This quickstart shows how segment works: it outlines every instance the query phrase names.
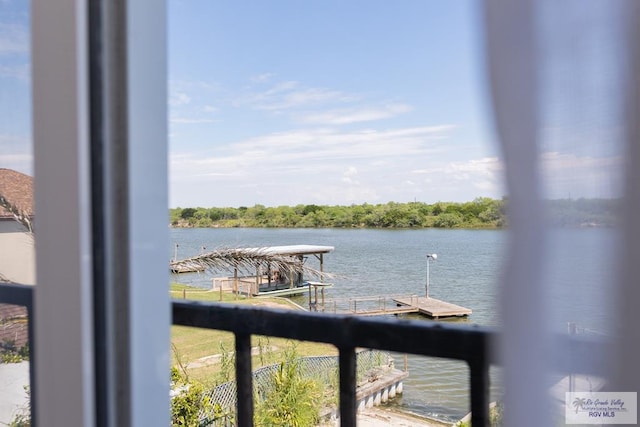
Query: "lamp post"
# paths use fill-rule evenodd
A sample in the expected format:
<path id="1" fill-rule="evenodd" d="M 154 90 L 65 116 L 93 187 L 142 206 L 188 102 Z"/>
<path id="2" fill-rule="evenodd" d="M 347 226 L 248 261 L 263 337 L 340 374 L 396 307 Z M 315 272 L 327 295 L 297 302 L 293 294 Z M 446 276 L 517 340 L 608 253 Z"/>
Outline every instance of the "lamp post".
<path id="1" fill-rule="evenodd" d="M 427 261 L 426 280 L 426 297 L 428 300 L 429 296 L 429 285 L 430 281 L 429 276 L 429 269 L 430 259 L 436 260 L 437 258 L 437 254 L 433 253 L 435 254 L 428 254 L 426 255 Z"/>

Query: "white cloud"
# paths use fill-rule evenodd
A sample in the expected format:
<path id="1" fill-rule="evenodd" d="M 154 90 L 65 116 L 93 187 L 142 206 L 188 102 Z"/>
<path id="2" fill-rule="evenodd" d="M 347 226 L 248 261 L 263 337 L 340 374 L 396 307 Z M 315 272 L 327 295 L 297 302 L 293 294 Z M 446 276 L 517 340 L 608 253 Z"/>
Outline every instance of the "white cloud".
<path id="1" fill-rule="evenodd" d="M 13 169 L 31 175 L 33 168 L 32 141 L 31 137 L 26 135 L 4 133 L 0 133 L 0 168 L 4 168 Z"/>
<path id="2" fill-rule="evenodd" d="M 239 205 L 257 202 L 244 200 L 255 196 L 257 187 L 270 192 L 270 199 L 266 194 L 263 203 L 296 204 L 306 200 L 316 203 L 353 203 L 379 200 L 382 194 L 380 188 L 386 188 L 393 200 L 401 195 L 391 187 L 406 187 L 403 192 L 409 191 L 411 187 L 404 184 L 409 178 L 408 174 L 417 164 L 435 158 L 446 149 L 446 142 L 441 138 L 448 138 L 455 127 L 448 125 L 380 130 L 364 130 L 345 132 L 327 128 L 294 130 L 264 135 L 224 146 L 217 145 L 207 152 L 172 153 L 171 159 L 172 194 L 183 196 L 186 188 L 202 185 L 208 187 L 207 198 L 217 194 L 216 199 Z M 409 194 L 406 200 L 413 200 L 415 194 Z M 177 204 L 186 204 L 178 199 Z"/>
<path id="3" fill-rule="evenodd" d="M 172 92 L 170 96 L 169 103 L 172 106 L 177 106 L 186 105 L 190 103 L 191 101 L 191 97 L 185 93 L 183 92 Z"/>
<path id="4" fill-rule="evenodd" d="M 20 64 L 16 65 L 0 65 L 0 77 L 10 77 L 19 79 L 23 80 L 27 80 L 30 75 L 30 68 L 29 64 Z"/>
<path id="5" fill-rule="evenodd" d="M 489 176 L 503 170 L 503 163 L 496 157 L 487 157 L 480 159 L 475 159 L 463 162 L 454 162 L 448 164 L 447 171 L 450 173 L 478 173 Z"/>
<path id="6" fill-rule="evenodd" d="M 255 83 L 264 83 L 270 81 L 275 75 L 271 73 L 264 73 L 262 74 L 256 75 L 251 77 L 250 80 Z"/>
<path id="7" fill-rule="evenodd" d="M 220 90 L 220 85 L 217 83 L 209 81 L 197 80 L 169 80 L 169 92 L 194 92 L 194 91 L 199 93 L 203 91 L 216 91 Z"/>
<path id="8" fill-rule="evenodd" d="M 358 174 L 357 168 L 353 166 L 350 166 L 343 174 L 343 176 L 350 177 L 352 177 Z"/>
<path id="9" fill-rule="evenodd" d="M 259 93 L 247 95 L 235 103 L 238 105 L 247 105 L 253 108 L 261 110 L 272 111 L 290 110 L 290 109 L 320 105 L 331 102 L 345 102 L 353 99 L 353 98 L 339 91 L 322 88 L 305 87 L 296 81 L 286 81 L 277 83 L 267 90 Z"/>
<path id="10" fill-rule="evenodd" d="M 356 167 L 352 166 L 350 166 L 343 172 L 342 177 L 342 182 L 353 185 L 358 185 L 359 183 L 358 181 L 353 178 L 357 176 L 358 172 Z"/>
<path id="11" fill-rule="evenodd" d="M 548 198 L 587 197 L 615 197 L 621 194 L 621 182 L 624 163 L 620 156 L 607 156 L 603 157 L 587 156 L 581 156 L 574 153 L 550 152 L 541 153 L 540 160 L 541 176 L 543 187 L 543 197 Z M 494 197 L 498 197 L 506 193 L 506 187 L 503 182 L 504 176 L 504 165 L 496 156 L 464 161 L 449 162 L 445 164 L 435 164 L 430 167 L 413 169 L 411 173 L 421 177 L 423 183 L 427 184 L 431 187 L 449 188 L 453 191 L 464 186 L 475 189 L 480 193 Z"/>
<path id="12" fill-rule="evenodd" d="M 181 106 L 171 123 L 181 124 L 210 122 L 209 115 L 218 114 L 231 105 L 236 107 L 228 116 L 228 123 L 233 123 L 236 117 L 247 117 L 258 136 L 239 139 L 232 143 L 222 143 L 215 135 L 211 135 L 211 149 L 171 154 L 170 166 L 172 206 L 189 204 L 241 206 L 262 203 L 267 205 L 308 203 L 337 204 L 389 201 L 407 201 L 468 200 L 478 196 L 501 196 L 501 176 L 493 160 L 481 159 L 457 162 L 451 160 L 471 157 L 471 152 L 458 149 L 460 142 L 453 138 L 456 126 L 449 124 L 381 128 L 377 121 L 398 117 L 412 110 L 412 106 L 401 101 L 369 100 L 365 97 L 328 88 L 307 86 L 296 80 L 275 81 L 271 74 L 254 76 L 242 92 L 228 90 L 225 95 L 206 100 L 192 90 L 175 90 L 190 95 L 191 101 L 188 107 Z M 221 125 L 217 132 L 228 141 L 235 130 L 228 135 Z M 271 131 L 287 124 L 300 127 L 282 131 Z M 186 142 L 174 145 L 180 150 L 190 145 Z"/>
<path id="13" fill-rule="evenodd" d="M 176 118 L 171 118 L 170 121 L 173 124 L 200 124 L 213 123 L 217 122 L 217 120 L 205 118 L 194 118 L 182 117 L 178 117 Z"/>
<path id="14" fill-rule="evenodd" d="M 0 167 L 10 169 L 16 170 L 24 173 L 30 175 L 32 174 L 33 164 L 33 156 L 30 154 L 2 154 L 0 157 Z"/>
<path id="15" fill-rule="evenodd" d="M 0 23 L 0 55 L 15 54 L 26 54 L 29 50 L 29 41 L 27 28 L 23 26 L 15 24 Z"/>
<path id="16" fill-rule="evenodd" d="M 545 197 L 553 198 L 582 197 L 618 197 L 622 191 L 622 174 L 624 170 L 624 159 L 620 156 L 605 156 L 601 157 L 591 156 L 581 156 L 574 153 L 564 153 L 555 151 L 542 153 L 541 164 Z"/>
<path id="17" fill-rule="evenodd" d="M 381 107 L 355 108 L 332 110 L 324 112 L 312 113 L 306 115 L 300 120 L 305 123 L 332 125 L 350 124 L 352 123 L 372 121 L 390 118 L 411 111 L 412 107 L 402 104 L 391 104 Z"/>
<path id="18" fill-rule="evenodd" d="M 343 166 L 350 159 L 364 160 L 373 165 L 387 161 L 391 158 L 411 156 L 428 156 L 442 149 L 439 145 L 432 144 L 434 140 L 450 133 L 452 125 L 396 129 L 381 131 L 365 130 L 350 132 L 338 132 L 330 129 L 298 130 L 270 134 L 242 141 L 223 148 L 216 148 L 205 155 L 201 153 L 180 154 L 177 158 L 182 162 L 190 162 L 184 171 L 194 174 L 207 173 L 209 169 L 224 170 L 229 168 L 244 167 L 251 171 L 272 174 L 281 171 L 289 172 L 293 168 L 304 167 L 306 171 L 321 169 L 338 165 L 345 167 L 349 174 L 358 173 L 357 168 L 349 169 L 350 165 Z"/>
<path id="19" fill-rule="evenodd" d="M 496 157 L 485 157 L 478 159 L 474 159 L 437 164 L 431 167 L 411 170 L 411 174 L 422 176 L 422 182 L 430 187 L 440 187 L 462 193 L 468 193 L 468 189 L 476 189 L 475 193 L 492 197 L 498 197 L 504 193 L 503 184 L 503 163 Z M 456 197 L 450 197 L 442 200 L 452 200 Z"/>
<path id="20" fill-rule="evenodd" d="M 606 168 L 615 168 L 623 166 L 623 162 L 622 157 L 618 156 L 600 157 L 584 156 L 580 156 L 573 153 L 563 153 L 555 151 L 542 153 L 541 158 L 542 166 L 546 174 L 555 171 L 569 171 Z"/>
<path id="21" fill-rule="evenodd" d="M 271 159 L 281 162 L 296 161 L 341 161 L 347 159 L 371 159 L 375 160 L 421 153 L 433 152 L 434 146 L 430 142 L 444 135 L 448 135 L 453 128 L 451 125 L 394 129 L 381 131 L 373 130 L 362 130 L 350 132 L 341 132 L 329 129 L 299 130 L 272 134 L 255 138 L 236 144 L 235 148 L 244 156 L 255 151 L 263 152 L 266 150 L 271 153 Z"/>

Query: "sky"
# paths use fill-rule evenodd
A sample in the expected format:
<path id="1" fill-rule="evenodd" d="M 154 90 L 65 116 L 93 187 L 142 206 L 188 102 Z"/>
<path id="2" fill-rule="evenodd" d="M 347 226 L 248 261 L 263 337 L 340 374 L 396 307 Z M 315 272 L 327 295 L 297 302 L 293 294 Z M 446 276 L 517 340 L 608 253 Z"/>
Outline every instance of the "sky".
<path id="1" fill-rule="evenodd" d="M 239 7 L 233 2 L 172 1 L 169 10 L 171 201 L 172 206 L 338 204 L 426 201 L 466 201 L 481 196 L 501 197 L 503 193 L 497 156 L 489 136 L 478 14 L 474 2 L 374 1 L 251 2 L 251 7 Z"/>
<path id="2" fill-rule="evenodd" d="M 305 204 L 347 205 L 360 203 L 466 201 L 479 197 L 500 198 L 506 194 L 500 152 L 494 135 L 487 82 L 480 2 L 469 0 L 407 0 L 400 2 L 376 0 L 272 1 L 168 0 L 169 207 L 275 206 Z M 543 131 L 541 163 L 547 174 L 547 192 L 550 197 L 600 197 L 613 194 L 618 184 L 609 171 L 620 167 L 620 155 L 600 144 L 583 144 L 596 133 L 582 122 L 603 113 L 602 103 L 590 103 L 595 95 L 586 92 L 561 59 L 550 62 L 549 87 L 558 89 L 548 98 L 552 115 Z M 0 165 L 31 173 L 31 155 L 28 11 L 23 0 L 0 0 L 0 115 Z M 596 39 L 586 38 L 575 52 L 584 52 L 582 64 L 606 57 Z M 596 106 L 568 113 L 562 101 L 577 96 L 586 104 Z M 566 48 L 555 34 L 545 42 Z M 613 125 L 600 123 L 600 139 Z M 595 75 L 607 74 L 593 65 Z M 567 78 L 578 83 L 566 85 Z"/>

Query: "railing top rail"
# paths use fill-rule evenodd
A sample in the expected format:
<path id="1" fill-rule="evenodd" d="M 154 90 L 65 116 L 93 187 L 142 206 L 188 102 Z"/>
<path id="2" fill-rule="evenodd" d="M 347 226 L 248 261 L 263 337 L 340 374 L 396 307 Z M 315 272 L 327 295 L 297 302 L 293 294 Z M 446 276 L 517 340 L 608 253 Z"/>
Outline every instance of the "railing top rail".
<path id="1" fill-rule="evenodd" d="M 494 350 L 500 335 L 496 329 L 474 325 L 459 325 L 416 320 L 357 317 L 348 315 L 305 312 L 224 304 L 223 303 L 186 301 L 173 300 L 173 323 L 179 325 L 222 330 L 243 334 L 273 336 L 297 340 L 320 342 L 332 344 L 339 348 L 348 347 L 361 347 L 426 356 L 461 360 L 470 363 L 488 356 L 489 364 L 501 364 Z M 555 358 L 549 362 L 555 371 L 576 373 L 605 374 L 607 341 L 583 336 L 554 335 L 549 343 L 557 350 L 552 352 Z M 580 355 L 591 354 L 587 360 Z"/>
<path id="2" fill-rule="evenodd" d="M 489 345 L 495 340 L 495 332 L 487 328 L 477 326 L 467 327 L 437 323 L 429 323 L 412 320 L 372 319 L 285 310 L 259 308 L 224 304 L 174 301 L 173 306 L 174 324 L 179 325 L 223 330 L 242 334 L 275 336 L 290 339 L 329 343 L 339 347 L 361 347 L 470 361 L 488 354 Z"/>
<path id="3" fill-rule="evenodd" d="M 33 298 L 34 285 L 26 285 L 11 283 L 0 283 L 0 303 L 10 304 L 24 306 L 31 310 Z"/>
<path id="4" fill-rule="evenodd" d="M 380 295 L 364 296 L 343 297 L 337 298 L 328 298 L 324 301 L 332 303 L 334 302 L 339 303 L 345 303 L 354 301 L 358 302 L 375 301 L 373 302 L 384 300 L 392 300 L 396 298 L 417 298 L 417 294 L 391 294 L 387 295 L 383 294 L 378 294 Z"/>

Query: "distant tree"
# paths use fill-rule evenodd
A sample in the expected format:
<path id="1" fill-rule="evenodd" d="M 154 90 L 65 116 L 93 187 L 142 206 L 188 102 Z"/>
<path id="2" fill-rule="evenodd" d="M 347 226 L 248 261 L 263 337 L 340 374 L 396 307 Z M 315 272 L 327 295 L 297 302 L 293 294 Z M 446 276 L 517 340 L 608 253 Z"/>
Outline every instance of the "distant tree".
<path id="1" fill-rule="evenodd" d="M 453 228 L 458 226 L 462 224 L 463 220 L 462 216 L 458 213 L 443 213 L 436 218 L 434 222 L 434 226 L 440 228 Z"/>
<path id="2" fill-rule="evenodd" d="M 322 207 L 312 204 L 310 205 L 306 205 L 303 210 L 302 213 L 304 216 L 317 212 L 318 210 L 322 210 Z"/>
<path id="3" fill-rule="evenodd" d="M 434 216 L 437 216 L 444 212 L 445 207 L 443 203 L 439 202 L 438 202 L 433 205 L 431 211 Z"/>
<path id="4" fill-rule="evenodd" d="M 186 220 L 192 218 L 195 214 L 197 210 L 194 208 L 183 208 L 180 214 L 181 218 Z"/>

